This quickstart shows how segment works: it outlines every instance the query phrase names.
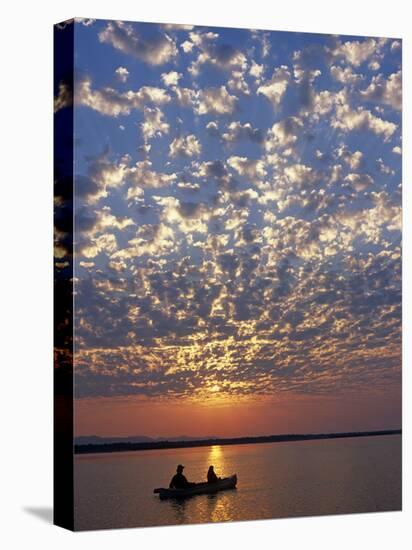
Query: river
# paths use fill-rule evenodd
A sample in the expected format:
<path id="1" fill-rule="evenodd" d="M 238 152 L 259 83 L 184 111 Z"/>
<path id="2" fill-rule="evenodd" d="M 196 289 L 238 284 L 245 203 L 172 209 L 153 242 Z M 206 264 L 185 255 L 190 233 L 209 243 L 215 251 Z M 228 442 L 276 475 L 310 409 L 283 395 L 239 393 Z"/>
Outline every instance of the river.
<path id="1" fill-rule="evenodd" d="M 242 445 L 219 446 L 81 455 L 75 456 L 75 530 L 186 524 L 352 513 L 400 510 L 402 490 L 401 475 L 401 435 Z M 161 500 L 153 492 L 154 487 L 167 487 L 178 463 L 185 465 L 185 475 L 191 481 L 204 481 L 209 464 L 214 464 L 217 475 L 223 477 L 237 472 L 238 488 L 211 495 L 199 495 L 183 501 Z"/>

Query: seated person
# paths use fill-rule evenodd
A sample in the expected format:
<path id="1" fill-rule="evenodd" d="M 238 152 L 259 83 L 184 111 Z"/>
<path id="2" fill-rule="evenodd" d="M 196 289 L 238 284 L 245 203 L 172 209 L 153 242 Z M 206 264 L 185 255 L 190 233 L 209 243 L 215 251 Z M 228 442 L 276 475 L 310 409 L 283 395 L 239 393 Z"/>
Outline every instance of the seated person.
<path id="1" fill-rule="evenodd" d="M 189 482 L 183 474 L 183 471 L 184 467 L 180 463 L 177 467 L 177 472 L 173 477 L 170 482 L 169 487 L 171 489 L 180 489 L 190 487 L 196 484 L 194 483 Z"/>
<path id="2" fill-rule="evenodd" d="M 207 475 L 207 479 L 208 483 L 213 483 L 219 481 L 220 479 L 216 474 L 214 471 L 214 467 L 215 466 L 211 465 L 208 470 Z"/>

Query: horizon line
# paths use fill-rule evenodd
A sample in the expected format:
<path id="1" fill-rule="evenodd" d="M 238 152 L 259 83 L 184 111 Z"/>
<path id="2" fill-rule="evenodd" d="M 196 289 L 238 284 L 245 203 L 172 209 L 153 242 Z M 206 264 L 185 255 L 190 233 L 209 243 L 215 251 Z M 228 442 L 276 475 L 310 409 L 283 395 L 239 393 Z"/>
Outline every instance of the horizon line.
<path id="1" fill-rule="evenodd" d="M 76 444 L 74 441 L 74 453 L 79 454 L 107 452 L 116 452 L 136 450 L 147 450 L 175 448 L 186 448 L 202 446 L 226 445 L 279 442 L 312 440 L 319 439 L 333 439 L 368 436 L 391 435 L 395 435 L 402 434 L 402 428 L 396 429 L 377 430 L 350 432 L 314 433 L 301 434 L 297 433 L 259 436 L 247 436 L 224 438 L 217 438 L 182 440 L 177 440 L 171 441 L 167 440 L 143 442 L 128 442 L 96 443 Z"/>
<path id="2" fill-rule="evenodd" d="M 317 435 L 333 435 L 351 433 L 368 433 L 394 431 L 401 431 L 402 427 L 397 428 L 384 428 L 355 430 L 350 430 L 326 432 L 322 431 L 308 432 L 291 432 L 269 433 L 258 435 L 254 434 L 221 436 L 215 435 L 207 435 L 203 436 L 199 435 L 182 434 L 165 436 L 159 435 L 149 435 L 140 433 L 124 435 L 99 435 L 94 433 L 75 435 L 73 439 L 80 438 L 95 437 L 103 439 L 115 439 L 113 438 L 124 439 L 138 437 L 142 437 L 154 439 L 162 439 L 166 441 L 168 437 L 175 439 L 179 437 L 203 440 L 204 439 L 232 439 L 254 437 L 294 436 Z"/>

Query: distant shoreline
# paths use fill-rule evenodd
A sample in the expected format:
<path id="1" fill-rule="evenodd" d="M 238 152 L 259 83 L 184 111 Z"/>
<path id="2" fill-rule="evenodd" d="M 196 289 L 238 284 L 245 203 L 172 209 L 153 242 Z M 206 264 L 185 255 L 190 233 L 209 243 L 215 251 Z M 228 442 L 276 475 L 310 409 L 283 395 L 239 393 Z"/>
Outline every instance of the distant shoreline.
<path id="1" fill-rule="evenodd" d="M 397 430 L 388 430 L 357 432 L 348 432 L 321 434 L 295 434 L 241 437 L 233 438 L 218 438 L 203 440 L 179 441 L 173 441 L 133 442 L 90 444 L 74 445 L 74 454 L 81 454 L 107 453 L 116 452 L 123 452 L 144 450 L 171 449 L 200 447 L 248 444 L 299 441 L 330 439 L 364 437 L 390 435 L 401 435 L 402 429 Z"/>

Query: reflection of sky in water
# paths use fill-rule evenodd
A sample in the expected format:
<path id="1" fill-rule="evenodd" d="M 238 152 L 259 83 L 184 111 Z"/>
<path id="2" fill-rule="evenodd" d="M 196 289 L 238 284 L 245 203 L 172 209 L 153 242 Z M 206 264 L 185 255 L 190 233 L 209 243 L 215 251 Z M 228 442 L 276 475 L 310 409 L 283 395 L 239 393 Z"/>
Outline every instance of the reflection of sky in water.
<path id="1" fill-rule="evenodd" d="M 82 529 L 197 523 L 340 513 L 369 512 L 382 510 L 399 510 L 401 503 L 401 440 L 399 436 L 352 439 L 217 447 L 112 454 L 103 456 L 76 456 L 76 525 Z M 213 463 L 219 476 L 226 476 L 237 472 L 238 478 L 237 489 L 210 495 L 198 495 L 182 501 L 168 500 L 161 501 L 153 492 L 154 487 L 166 486 L 180 461 L 184 464 L 187 477 L 194 480 L 204 479 L 209 465 Z"/>

